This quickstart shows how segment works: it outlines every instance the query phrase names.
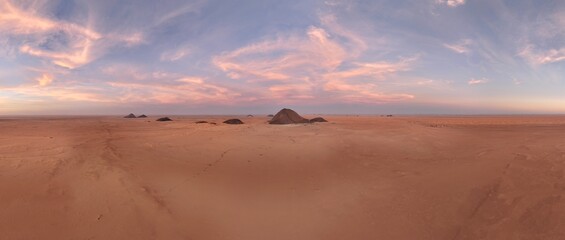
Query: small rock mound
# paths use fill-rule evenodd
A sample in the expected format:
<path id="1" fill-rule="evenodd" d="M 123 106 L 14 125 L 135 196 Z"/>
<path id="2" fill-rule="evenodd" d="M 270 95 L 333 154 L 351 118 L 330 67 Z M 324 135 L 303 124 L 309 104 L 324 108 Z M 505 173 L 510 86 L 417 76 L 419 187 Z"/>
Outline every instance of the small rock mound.
<path id="1" fill-rule="evenodd" d="M 144 114 L 141 115 L 136 117 L 139 118 L 146 118 L 148 117 Z"/>
<path id="2" fill-rule="evenodd" d="M 163 117 L 156 120 L 157 121 L 171 121 L 173 120 L 168 117 Z"/>
<path id="3" fill-rule="evenodd" d="M 321 117 L 317 117 L 309 120 L 310 123 L 321 122 L 328 122 L 328 121 Z"/>
<path id="4" fill-rule="evenodd" d="M 255 117 L 252 115 L 247 115 L 247 117 Z"/>
<path id="5" fill-rule="evenodd" d="M 239 119 L 230 119 L 225 121 L 222 123 L 229 124 L 245 124 Z"/>
<path id="6" fill-rule="evenodd" d="M 274 115 L 273 114 L 269 114 L 269 115 L 266 116 L 268 117 L 274 117 Z"/>
<path id="7" fill-rule="evenodd" d="M 198 124 L 209 123 L 206 121 L 197 121 L 194 123 Z"/>
<path id="8" fill-rule="evenodd" d="M 136 116 L 132 113 L 131 113 L 128 115 L 123 117 L 126 118 L 136 118 Z"/>
<path id="9" fill-rule="evenodd" d="M 309 123 L 309 120 L 301 116 L 293 110 L 284 108 L 285 109 L 280 110 L 269 122 L 271 124 L 292 124 L 305 123 Z"/>

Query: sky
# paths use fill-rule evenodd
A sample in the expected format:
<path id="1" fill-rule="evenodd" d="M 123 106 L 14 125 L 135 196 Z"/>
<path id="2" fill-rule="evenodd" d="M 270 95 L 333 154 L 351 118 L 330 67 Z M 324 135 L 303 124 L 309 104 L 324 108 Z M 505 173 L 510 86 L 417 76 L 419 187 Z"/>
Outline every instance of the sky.
<path id="1" fill-rule="evenodd" d="M 238 1 L 218 0 L 96 0 L 0 0 L 0 115 L 39 114 L 87 115 L 140 113 L 151 114 L 228 114 L 273 113 L 286 106 L 305 113 L 356 114 L 503 114 L 535 113 L 565 114 L 565 1 L 557 0 L 247 0 Z"/>

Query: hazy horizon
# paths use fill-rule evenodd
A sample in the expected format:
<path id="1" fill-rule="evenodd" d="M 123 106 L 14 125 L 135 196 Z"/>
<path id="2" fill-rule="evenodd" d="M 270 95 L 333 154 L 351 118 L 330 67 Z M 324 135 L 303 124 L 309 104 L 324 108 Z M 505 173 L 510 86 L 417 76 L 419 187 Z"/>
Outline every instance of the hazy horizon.
<path id="1" fill-rule="evenodd" d="M 195 0 L 145 1 L 30 0 L 18 1 L 7 0 L 0 2 L 0 116 L 15 115 L 123 115 L 131 112 L 141 114 L 203 115 L 264 114 L 274 113 L 284 107 L 292 108 L 302 114 L 553 114 L 565 114 L 565 63 L 565 47 L 562 40 L 565 36 L 565 1 L 503 0 L 388 0 L 366 1 L 362 0 L 250 1 Z"/>

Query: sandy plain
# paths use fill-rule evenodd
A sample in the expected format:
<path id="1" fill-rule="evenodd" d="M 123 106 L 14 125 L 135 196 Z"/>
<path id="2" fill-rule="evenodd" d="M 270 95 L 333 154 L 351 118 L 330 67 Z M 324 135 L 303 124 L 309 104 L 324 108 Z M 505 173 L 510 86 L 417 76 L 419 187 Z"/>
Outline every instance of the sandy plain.
<path id="1" fill-rule="evenodd" d="M 247 123 L 243 125 L 226 125 L 221 123 L 226 117 L 173 117 L 173 122 L 155 122 L 153 117 L 145 119 L 125 119 L 117 117 L 54 117 L 0 118 L 0 239 L 329 239 L 565 239 L 565 116 L 404 116 L 388 118 L 375 116 L 323 116 L 331 122 L 282 126 L 265 124 L 267 117 L 240 118 Z M 214 121 L 219 124 L 194 124 L 198 120 Z"/>

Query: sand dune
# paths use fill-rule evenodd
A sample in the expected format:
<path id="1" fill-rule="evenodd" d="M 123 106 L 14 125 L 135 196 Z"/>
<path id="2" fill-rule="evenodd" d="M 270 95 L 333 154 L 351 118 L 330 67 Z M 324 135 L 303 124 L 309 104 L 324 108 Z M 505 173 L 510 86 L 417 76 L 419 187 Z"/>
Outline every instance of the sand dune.
<path id="1" fill-rule="evenodd" d="M 562 196 L 565 192 L 565 117 L 537 116 L 515 117 L 362 117 L 324 116 L 330 123 L 289 125 L 269 125 L 264 118 L 247 118 L 244 125 L 194 124 L 197 119 L 220 123 L 228 117 L 177 117 L 171 122 L 157 122 L 146 119 L 124 119 L 120 117 L 0 119 L 0 239 L 435 239 L 565 239 L 565 202 Z"/>

